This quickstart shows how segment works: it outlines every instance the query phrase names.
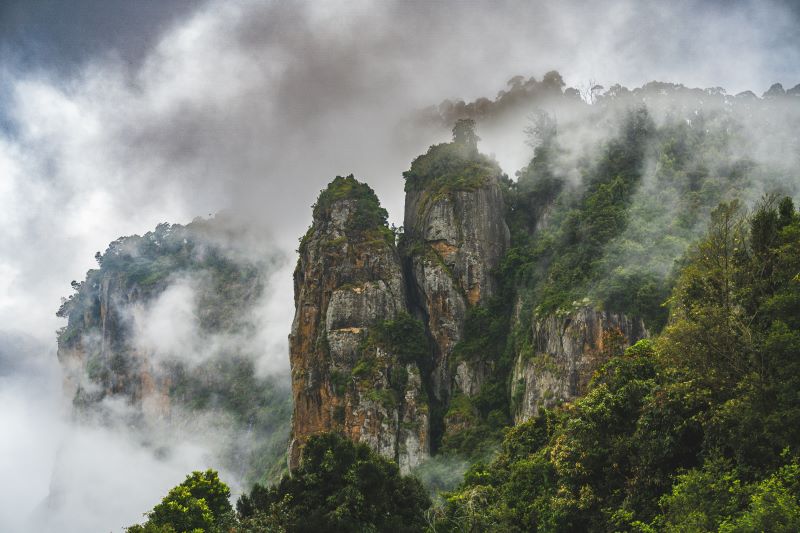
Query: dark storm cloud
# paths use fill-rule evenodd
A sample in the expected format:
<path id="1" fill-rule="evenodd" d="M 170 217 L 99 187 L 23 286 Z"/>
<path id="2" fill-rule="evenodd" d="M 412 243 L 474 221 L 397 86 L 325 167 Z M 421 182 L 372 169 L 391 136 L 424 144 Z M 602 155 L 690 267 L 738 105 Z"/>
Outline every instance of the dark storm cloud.
<path id="1" fill-rule="evenodd" d="M 84 0 L 78 3 L 59 0 L 4 0 L 0 5 L 0 56 L 7 61 L 12 59 L 25 67 L 53 70 L 60 75 L 68 75 L 71 70 L 98 55 L 115 54 L 131 63 L 137 63 L 146 55 L 153 43 L 170 24 L 201 6 L 201 2 L 182 0 L 165 1 L 157 0 Z"/>

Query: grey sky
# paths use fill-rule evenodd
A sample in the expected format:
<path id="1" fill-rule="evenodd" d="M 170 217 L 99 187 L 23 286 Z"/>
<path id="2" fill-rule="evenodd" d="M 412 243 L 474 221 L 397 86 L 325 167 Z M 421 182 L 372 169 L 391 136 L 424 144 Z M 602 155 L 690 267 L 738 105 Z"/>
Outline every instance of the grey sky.
<path id="1" fill-rule="evenodd" d="M 285 342 L 292 310 L 290 294 L 292 252 L 310 220 L 310 206 L 320 189 L 335 175 L 352 173 L 370 183 L 399 225 L 403 201 L 401 172 L 429 145 L 447 139 L 447 131 L 408 130 L 406 119 L 416 109 L 450 98 L 493 97 L 513 75 L 541 77 L 547 70 L 559 70 L 569 86 L 582 86 L 589 82 L 635 86 L 654 80 L 762 93 L 775 81 L 790 87 L 800 82 L 800 10 L 789 2 L 639 2 L 416 1 L 378 2 L 356 1 L 308 2 L 105 0 L 70 2 L 55 0 L 2 0 L 0 6 L 0 286 L 0 331 L 36 340 L 18 355 L 39 358 L 49 373 L 56 371 L 54 330 L 63 324 L 54 314 L 72 279 L 82 279 L 96 252 L 121 235 L 146 232 L 162 221 L 184 222 L 226 208 L 284 250 L 289 259 L 277 278 L 285 281 L 274 293 L 287 300 L 271 303 L 272 330 Z M 0 511 L 0 524 L 35 506 L 48 485 L 53 451 L 29 443 L 49 430 L 31 425 L 53 405 L 42 401 L 42 412 L 5 411 L 0 422 L 14 425 L 16 438 L 0 457 L 33 450 L 44 457 L 29 459 L 40 468 L 14 469 L 26 461 L 0 462 L 0 475 L 29 481 Z M 521 132 L 513 147 L 485 142 L 481 149 L 496 153 L 510 176 L 527 156 Z M 31 392 L 0 369 L 0 393 L 25 410 L 24 394 Z M 158 496 L 153 487 L 143 487 L 142 498 Z M 37 383 L 57 383 L 49 375 Z M 0 365 L 10 360 L 6 349 Z"/>

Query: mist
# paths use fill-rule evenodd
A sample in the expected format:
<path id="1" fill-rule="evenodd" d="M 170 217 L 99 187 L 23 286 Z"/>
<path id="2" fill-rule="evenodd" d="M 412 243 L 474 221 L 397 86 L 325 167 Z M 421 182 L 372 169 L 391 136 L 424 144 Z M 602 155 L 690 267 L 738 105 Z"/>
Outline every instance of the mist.
<path id="1" fill-rule="evenodd" d="M 0 473 L 17 487 L 0 505 L 2 530 L 112 531 L 134 522 L 190 470 L 214 467 L 215 442 L 185 434 L 171 443 L 174 451 L 164 456 L 129 428 L 73 418 L 56 357 L 54 331 L 64 324 L 54 313 L 73 280 L 82 280 L 99 250 L 118 237 L 146 231 L 165 221 L 181 223 L 223 211 L 250 229 L 251 250 L 275 249 L 283 259 L 274 266 L 266 295 L 254 319 L 263 326 L 250 341 L 258 345 L 256 365 L 262 375 L 280 375 L 288 366 L 286 339 L 293 313 L 291 272 L 297 240 L 310 222 L 310 206 L 330 178 L 351 173 L 374 188 L 394 223 L 402 225 L 403 171 L 431 144 L 450 139 L 448 125 L 410 121 L 419 110 L 447 99 L 468 101 L 493 96 L 515 75 L 537 76 L 556 68 L 569 86 L 583 90 L 588 84 L 639 86 L 654 79 L 698 87 L 725 87 L 729 95 L 750 89 L 760 95 L 775 81 L 794 86 L 800 61 L 800 23 L 797 9 L 783 2 L 684 2 L 671 4 L 622 1 L 587 6 L 577 2 L 399 2 L 242 2 L 150 3 L 134 18 L 119 9 L 125 2 L 88 3 L 80 8 L 57 2 L 40 7 L 12 1 L 0 8 L 0 34 L 0 278 L 0 397 L 3 401 Z M 173 354 L 195 330 L 190 310 L 198 279 L 177 280 L 154 307 L 137 309 L 142 346 L 159 354 Z M 510 177 L 531 158 L 523 131 L 528 117 L 521 115 L 480 132 L 482 152 L 493 153 Z M 563 142 L 574 142 L 574 154 L 609 132 L 574 130 Z M 749 151 L 767 161 L 777 158 L 766 147 L 750 146 Z M 560 116 L 566 133 L 570 117 Z"/>

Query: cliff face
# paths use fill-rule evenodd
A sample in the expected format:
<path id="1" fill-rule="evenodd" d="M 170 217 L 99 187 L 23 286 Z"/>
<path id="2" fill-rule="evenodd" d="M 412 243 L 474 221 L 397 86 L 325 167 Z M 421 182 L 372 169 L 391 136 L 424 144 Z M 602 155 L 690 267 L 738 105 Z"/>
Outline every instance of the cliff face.
<path id="1" fill-rule="evenodd" d="M 642 320 L 629 318 L 623 315 L 583 307 L 566 316 L 551 315 L 544 318 L 533 320 L 530 333 L 532 341 L 530 350 L 517 355 L 512 376 L 512 393 L 515 423 L 519 423 L 537 415 L 539 409 L 573 399 L 585 392 L 585 388 L 594 371 L 613 356 L 621 354 L 626 347 L 649 335 Z"/>
<path id="2" fill-rule="evenodd" d="M 80 406 L 90 406 L 108 396 L 122 396 L 133 404 L 141 406 L 145 414 L 151 416 L 163 416 L 169 412 L 169 376 L 156 372 L 148 352 L 138 349 L 133 340 L 131 309 L 152 299 L 163 290 L 163 286 L 142 287 L 123 272 L 102 272 L 83 283 L 77 296 L 83 304 L 70 313 L 68 326 L 59 336 L 58 356 L 65 370 L 65 392 Z"/>
<path id="3" fill-rule="evenodd" d="M 356 441 L 365 442 L 383 455 L 397 460 L 405 472 L 428 454 L 428 408 L 419 365 L 382 333 L 393 331 L 407 314 L 405 287 L 400 261 L 394 242 L 394 235 L 386 226 L 386 214 L 371 190 L 351 177 L 336 179 L 322 194 L 315 208 L 313 224 L 303 240 L 294 277 L 296 310 L 290 337 L 290 354 L 294 408 L 290 466 L 297 466 L 302 442 L 310 435 L 326 431 L 341 431 Z"/>
<path id="4" fill-rule="evenodd" d="M 494 163 L 479 155 L 455 144 L 432 147 L 430 151 L 416 160 L 407 174 L 406 200 L 404 221 L 405 257 L 408 280 L 416 311 L 425 318 L 430 335 L 434 342 L 433 367 L 433 391 L 438 401 L 447 402 L 454 386 L 470 396 L 480 389 L 481 376 L 486 372 L 462 362 L 454 376 L 450 364 L 454 346 L 462 339 L 467 309 L 483 304 L 496 293 L 497 283 L 491 272 L 499 265 L 509 245 L 509 231 L 504 220 L 505 205 L 499 182 L 500 170 Z M 444 150 L 463 149 L 467 154 L 457 154 L 461 159 L 450 165 L 457 168 L 444 169 L 429 160 L 445 159 L 449 154 Z M 460 171 L 470 174 L 470 180 L 457 179 L 447 174 Z"/>
<path id="5" fill-rule="evenodd" d="M 294 411 L 290 466 L 298 465 L 303 440 L 314 433 L 337 431 L 364 442 L 408 471 L 438 447 L 457 451 L 511 419 L 520 422 L 536 415 L 540 408 L 573 399 L 584 391 L 593 370 L 647 333 L 641 320 L 585 308 L 531 320 L 531 326 L 522 328 L 519 313 L 512 317 L 508 305 L 498 300 L 501 284 L 495 276 L 511 243 L 505 220 L 506 206 L 500 168 L 467 141 L 437 145 L 415 160 L 406 174 L 406 198 L 403 233 L 398 248 L 373 191 L 351 177 L 335 179 L 321 195 L 315 207 L 312 226 L 302 240 L 295 278 L 295 315 L 290 338 Z M 517 355 L 510 352 L 512 333 Z M 517 299 L 527 289 L 518 287 Z"/>
<path id="6" fill-rule="evenodd" d="M 174 442 L 158 442 L 166 426 L 174 436 L 180 431 L 189 438 L 213 429 L 199 420 L 205 419 L 230 438 L 212 451 L 218 460 L 250 482 L 276 476 L 282 468 L 290 421 L 289 392 L 279 377 L 258 377 L 255 372 L 257 319 L 256 306 L 263 291 L 263 279 L 270 260 L 268 255 L 261 261 L 239 257 L 228 238 L 226 221 L 199 219 L 187 226 L 163 224 L 143 236 L 123 237 L 111 243 L 105 253 L 96 255 L 100 267 L 89 271 L 84 282 L 73 282 L 74 294 L 64 301 L 57 315 L 67 318 L 67 324 L 58 334 L 58 353 L 65 379 L 65 392 L 72 399 L 76 414 L 98 420 L 109 418 L 134 428 L 144 440 L 168 447 Z"/>
<path id="7" fill-rule="evenodd" d="M 432 435 L 460 422 L 441 419 L 455 390 L 470 396 L 477 394 L 492 368 L 484 364 L 463 362 L 453 369 L 453 348 L 462 340 L 468 309 L 485 304 L 498 290 L 492 271 L 498 267 L 509 245 L 499 167 L 468 145 L 453 143 L 436 146 L 415 161 L 406 176 L 406 202 L 404 226 L 400 256 L 385 225 L 385 211 L 375 216 L 379 206 L 372 190 L 350 178 L 337 178 L 321 195 L 315 207 L 313 225 L 303 239 L 295 279 L 296 312 L 290 339 L 295 404 L 290 465 L 297 465 L 302 440 L 313 433 L 335 430 L 367 443 L 382 454 L 396 459 L 404 471 L 418 464 L 441 434 Z M 403 348 L 386 341 L 386 330 L 395 328 L 406 341 Z"/>

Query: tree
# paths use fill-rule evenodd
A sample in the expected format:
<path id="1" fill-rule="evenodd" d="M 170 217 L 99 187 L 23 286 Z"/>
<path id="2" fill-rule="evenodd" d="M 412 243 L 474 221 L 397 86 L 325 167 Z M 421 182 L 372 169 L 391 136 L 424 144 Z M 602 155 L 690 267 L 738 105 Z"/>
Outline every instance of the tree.
<path id="1" fill-rule="evenodd" d="M 736 201 L 719 205 L 712 213 L 708 235 L 689 253 L 689 261 L 679 277 L 676 288 L 670 300 L 672 323 L 666 330 L 667 350 L 676 365 L 695 372 L 710 384 L 730 390 L 735 386 L 737 379 L 751 370 L 752 334 L 750 330 L 750 317 L 737 299 L 743 256 L 747 243 L 747 227 L 743 207 Z"/>
<path id="2" fill-rule="evenodd" d="M 566 85 L 562 77 L 559 72 L 555 71 L 550 71 L 545 74 L 543 78 L 542 83 L 545 87 L 555 92 L 556 91 L 560 93 L 565 85 Z"/>
<path id="3" fill-rule="evenodd" d="M 475 132 L 476 125 L 474 120 L 470 119 L 460 119 L 456 122 L 452 131 L 453 135 L 453 142 L 459 145 L 465 146 L 472 150 L 477 151 L 477 143 L 480 139 Z"/>
<path id="4" fill-rule="evenodd" d="M 535 149 L 538 147 L 550 148 L 555 142 L 557 135 L 557 123 L 556 119 L 545 111 L 538 110 L 528 117 L 530 124 L 524 131 L 527 138 L 525 143 Z M 534 162 L 539 154 L 535 152 L 534 157 Z"/>
<path id="5" fill-rule="evenodd" d="M 232 506 L 229 501 L 230 493 L 229 487 L 219 479 L 217 472 L 209 469 L 204 472 L 196 471 L 186 477 L 184 482 L 170 490 L 166 497 L 147 514 L 148 520 L 142 525 L 135 525 L 128 528 L 127 533 L 149 533 L 173 531 L 177 533 L 198 531 L 211 533 L 226 531 L 233 523 L 234 518 Z"/>

